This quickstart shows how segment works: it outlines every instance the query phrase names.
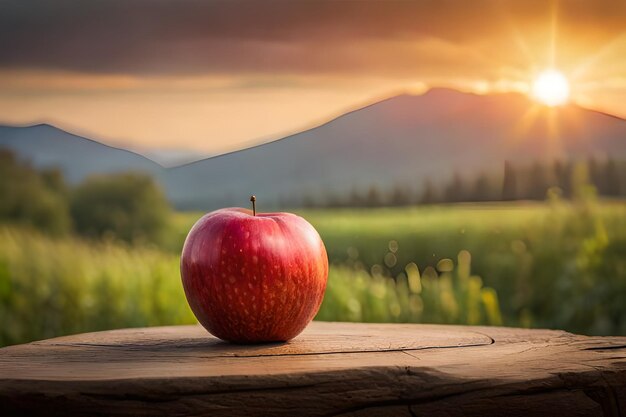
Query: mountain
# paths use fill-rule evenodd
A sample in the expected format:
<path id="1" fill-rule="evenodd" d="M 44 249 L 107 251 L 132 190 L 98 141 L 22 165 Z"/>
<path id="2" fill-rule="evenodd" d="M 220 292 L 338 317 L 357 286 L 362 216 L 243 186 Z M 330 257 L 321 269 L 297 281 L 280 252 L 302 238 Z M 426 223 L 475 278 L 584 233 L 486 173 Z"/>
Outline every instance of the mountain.
<path id="1" fill-rule="evenodd" d="M 129 151 L 108 146 L 96 141 L 72 134 L 47 124 L 40 124 L 24 127 L 0 126 L 0 148 L 6 148 L 11 150 L 21 158 L 29 161 L 37 168 L 59 167 L 70 182 L 75 183 L 92 174 L 126 171 L 143 171 L 157 175 L 163 173 L 163 168 L 156 163 L 144 157 Z"/>
<path id="2" fill-rule="evenodd" d="M 166 148 L 162 149 L 158 148 L 142 148 L 144 147 L 132 149 L 136 152 L 146 157 L 151 160 L 156 162 L 163 167 L 168 168 L 182 165 L 208 158 L 213 155 L 193 150 L 181 148 Z"/>
<path id="3" fill-rule="evenodd" d="M 436 182 L 448 181 L 454 173 L 466 174 L 501 172 L 505 159 L 517 162 L 562 159 L 581 159 L 593 155 L 626 158 L 626 120 L 571 105 L 551 109 L 539 106 L 521 94 L 476 95 L 447 89 L 433 89 L 420 96 L 400 95 L 348 113 L 318 127 L 262 145 L 214 157 L 171 169 L 166 177 L 166 188 L 171 199 L 180 207 L 209 209 L 227 205 L 246 205 L 249 194 L 256 194 L 261 207 L 273 207 L 278 202 L 297 204 L 307 198 L 318 199 L 333 194 L 337 196 L 345 195 L 355 189 L 365 190 L 373 184 L 385 191 L 397 184 L 408 185 L 417 191 L 426 177 Z"/>
<path id="4" fill-rule="evenodd" d="M 92 173 L 140 170 L 154 174 L 164 187 L 170 200 L 181 209 L 212 209 L 229 205 L 246 206 L 250 194 L 256 194 L 261 211 L 281 204 L 299 204 L 308 198 L 316 200 L 346 195 L 356 189 L 363 192 L 373 185 L 386 192 L 399 183 L 418 192 L 427 177 L 435 184 L 448 182 L 454 174 L 467 175 L 502 173 L 505 159 L 516 163 L 611 156 L 626 161 L 626 120 L 572 105 L 552 109 L 539 106 L 522 94 L 475 95 L 448 89 L 433 89 L 420 96 L 406 95 L 396 96 L 348 113 L 318 127 L 265 144 L 167 169 L 142 156 L 68 133 L 48 125 L 25 127 L 0 127 L 0 147 L 9 147 L 38 166 L 60 166 L 70 180 L 75 182 Z"/>

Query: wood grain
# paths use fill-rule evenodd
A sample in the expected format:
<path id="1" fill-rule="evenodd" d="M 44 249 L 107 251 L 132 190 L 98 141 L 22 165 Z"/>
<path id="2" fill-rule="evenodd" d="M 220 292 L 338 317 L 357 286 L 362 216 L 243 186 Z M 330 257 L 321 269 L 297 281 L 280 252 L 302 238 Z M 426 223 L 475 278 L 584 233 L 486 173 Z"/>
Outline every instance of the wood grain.
<path id="1" fill-rule="evenodd" d="M 118 330 L 63 337 L 0 349 L 0 415 L 8 415 L 286 415 L 346 416 L 350 415 L 439 416 L 528 415 L 626 415 L 626 337 L 581 337 L 562 331 L 460 326 L 332 323 L 313 322 L 302 335 L 289 343 L 245 346 L 228 344 L 215 339 L 199 326 L 162 327 Z"/>

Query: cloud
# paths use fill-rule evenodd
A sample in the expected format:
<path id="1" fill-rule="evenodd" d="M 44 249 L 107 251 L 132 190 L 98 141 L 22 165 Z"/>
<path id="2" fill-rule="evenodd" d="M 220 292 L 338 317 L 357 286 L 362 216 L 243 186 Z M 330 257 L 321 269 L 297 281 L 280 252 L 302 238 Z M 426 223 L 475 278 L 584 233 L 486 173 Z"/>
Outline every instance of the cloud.
<path id="1" fill-rule="evenodd" d="M 544 0 L 406 1 L 387 0 L 339 1 L 283 0 L 230 1 L 152 0 L 78 0 L 32 1 L 11 0 L 0 3 L 0 69 L 29 69 L 141 75 L 180 75 L 218 73 L 322 74 L 337 73 L 354 73 L 407 75 L 412 72 L 431 74 L 462 64 L 477 71 L 493 68 L 488 60 L 497 54 L 503 62 L 514 61 L 520 52 L 511 40 L 515 31 L 522 34 L 539 33 L 538 38 L 544 37 L 553 12 L 552 3 Z M 626 2 L 565 0 L 556 4 L 560 34 L 589 43 L 591 48 L 623 30 L 626 13 Z"/>

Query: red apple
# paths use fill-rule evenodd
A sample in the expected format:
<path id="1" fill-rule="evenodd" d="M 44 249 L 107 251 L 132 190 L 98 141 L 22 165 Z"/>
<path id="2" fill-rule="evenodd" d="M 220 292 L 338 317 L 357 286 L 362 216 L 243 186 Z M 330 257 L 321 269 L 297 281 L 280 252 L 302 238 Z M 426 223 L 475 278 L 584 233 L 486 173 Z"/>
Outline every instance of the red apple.
<path id="1" fill-rule="evenodd" d="M 305 219 L 290 213 L 258 213 L 239 208 L 226 208 L 206 214 L 193 226 L 186 239 L 181 258 L 181 276 L 188 303 L 199 322 L 212 334 L 224 340 L 241 343 L 284 341 L 294 338 L 304 329 L 317 313 L 322 302 L 327 281 L 328 261 L 324 245 L 315 229 Z"/>

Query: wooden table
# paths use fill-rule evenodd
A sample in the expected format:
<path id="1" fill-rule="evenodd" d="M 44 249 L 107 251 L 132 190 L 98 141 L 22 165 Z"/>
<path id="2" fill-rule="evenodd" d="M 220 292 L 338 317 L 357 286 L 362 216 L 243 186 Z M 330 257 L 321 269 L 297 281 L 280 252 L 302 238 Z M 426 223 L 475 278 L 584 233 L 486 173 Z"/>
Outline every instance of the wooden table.
<path id="1" fill-rule="evenodd" d="M 353 416 L 370 415 L 410 416 L 554 415 L 560 416 L 597 415 L 626 416 L 626 337 L 585 337 L 561 331 L 459 326 L 331 323 L 313 322 L 303 334 L 289 343 L 245 346 L 227 344 L 212 337 L 200 326 L 161 327 L 118 330 L 63 337 L 0 349 L 0 415 L 150 415 L 169 416 L 188 415 L 227 416 L 278 415 Z"/>

